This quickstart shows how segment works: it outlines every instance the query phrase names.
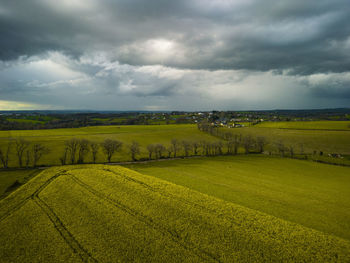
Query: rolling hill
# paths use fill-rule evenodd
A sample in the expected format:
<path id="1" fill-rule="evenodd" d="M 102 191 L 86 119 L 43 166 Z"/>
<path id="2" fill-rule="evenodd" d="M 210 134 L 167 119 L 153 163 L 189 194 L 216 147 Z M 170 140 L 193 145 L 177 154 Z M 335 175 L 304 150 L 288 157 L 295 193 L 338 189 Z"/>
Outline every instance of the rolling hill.
<path id="1" fill-rule="evenodd" d="M 84 166 L 68 166 L 47 169 L 4 199 L 0 201 L 0 253 L 2 262 L 171 262 L 239 262 L 286 261 L 307 262 L 334 261 L 345 262 L 350 260 L 350 241 L 290 222 L 180 186 L 118 166 L 86 165 Z"/>

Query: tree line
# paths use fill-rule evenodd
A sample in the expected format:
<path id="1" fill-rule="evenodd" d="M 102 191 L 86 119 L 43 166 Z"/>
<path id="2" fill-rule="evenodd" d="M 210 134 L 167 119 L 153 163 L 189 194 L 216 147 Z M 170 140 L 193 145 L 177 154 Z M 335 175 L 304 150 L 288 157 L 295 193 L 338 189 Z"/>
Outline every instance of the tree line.
<path id="1" fill-rule="evenodd" d="M 142 160 L 146 160 L 195 156 L 205 156 L 234 155 L 238 154 L 239 148 L 243 149 L 245 154 L 256 153 L 264 153 L 268 144 L 272 145 L 282 157 L 288 156 L 294 157 L 294 146 L 287 146 L 281 141 L 277 141 L 272 143 L 268 142 L 266 138 L 261 136 L 254 137 L 250 135 L 245 136 L 234 134 L 228 131 L 222 131 L 206 122 L 198 124 L 198 129 L 220 138 L 221 140 L 214 141 L 202 140 L 197 141 L 172 139 L 168 145 L 164 145 L 160 143 L 147 144 L 146 148 L 148 157 L 140 157 L 141 151 L 140 143 L 134 141 L 126 147 L 132 161 Z M 64 142 L 64 148 L 58 158 L 61 165 L 72 164 L 84 164 L 88 158 L 90 163 L 97 163 L 97 158 L 102 151 L 104 157 L 104 161 L 108 163 L 112 162 L 113 157 L 117 153 L 122 151 L 124 145 L 123 142 L 113 139 L 106 139 L 100 143 L 86 139 L 72 138 Z M 18 167 L 37 167 L 39 162 L 43 157 L 51 152 L 49 148 L 38 142 L 31 142 L 22 138 L 17 138 L 0 147 L 0 161 L 3 168 L 8 168 L 11 156 L 17 159 L 13 162 L 17 161 Z M 300 144 L 300 154 L 304 154 L 303 144 Z"/>
<path id="2" fill-rule="evenodd" d="M 199 130 L 220 138 L 226 141 L 228 151 L 233 154 L 237 154 L 238 148 L 241 147 L 244 149 L 245 154 L 254 153 L 264 153 L 266 149 L 266 146 L 270 145 L 278 154 L 282 157 L 288 156 L 294 158 L 295 156 L 295 147 L 292 145 L 287 145 L 281 140 L 277 140 L 273 142 L 269 142 L 264 136 L 258 136 L 254 137 L 250 135 L 242 136 L 241 134 L 237 135 L 229 131 L 224 131 L 217 127 L 213 126 L 207 122 L 202 122 L 197 125 Z M 299 154 L 304 156 L 306 158 L 303 144 L 299 144 Z M 269 150 L 268 154 L 273 154 Z"/>
<path id="3" fill-rule="evenodd" d="M 182 157 L 197 156 L 206 156 L 229 155 L 237 154 L 238 148 L 240 144 L 240 140 L 232 141 L 211 141 L 203 140 L 197 141 L 173 139 L 172 138 L 168 146 L 160 143 L 154 143 L 146 145 L 147 157 L 141 156 L 141 148 L 139 143 L 134 141 L 126 147 L 132 161 Z M 108 163 L 112 162 L 113 157 L 117 153 L 122 151 L 124 144 L 120 141 L 112 139 L 106 139 L 100 143 L 86 139 L 73 138 L 68 140 L 64 141 L 64 147 L 58 158 L 61 165 L 72 164 L 84 164 L 88 158 L 90 163 L 97 163 L 97 158 L 102 151 L 104 157 L 104 161 Z M 10 140 L 7 144 L 0 146 L 0 160 L 3 168 L 9 168 L 10 157 L 17 158 L 10 163 L 17 162 L 19 168 L 37 167 L 40 160 L 46 155 L 52 152 L 48 147 L 38 142 L 31 142 L 21 138 Z"/>
<path id="4" fill-rule="evenodd" d="M 22 168 L 23 167 L 29 168 L 30 167 L 36 167 L 38 163 L 42 156 L 49 153 L 51 151 L 47 147 L 37 142 L 33 143 L 21 138 L 14 140 L 10 140 L 5 146 L 0 148 L 0 160 L 3 168 L 8 168 L 11 154 L 13 150 L 18 162 L 18 166 Z"/>

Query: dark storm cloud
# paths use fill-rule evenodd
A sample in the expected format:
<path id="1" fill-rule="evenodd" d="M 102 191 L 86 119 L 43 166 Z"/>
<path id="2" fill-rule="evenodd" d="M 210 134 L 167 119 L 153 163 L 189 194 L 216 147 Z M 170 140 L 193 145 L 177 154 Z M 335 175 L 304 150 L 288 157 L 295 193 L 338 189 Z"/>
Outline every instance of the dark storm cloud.
<path id="1" fill-rule="evenodd" d="M 345 74 L 334 74 L 330 76 L 324 75 L 319 75 L 313 78 L 309 78 L 308 85 L 310 89 L 312 96 L 321 97 L 319 98 L 337 99 L 344 100 L 350 102 L 350 73 Z"/>
<path id="2" fill-rule="evenodd" d="M 87 52 L 96 51 L 108 52 L 110 58 L 128 64 L 138 65 L 162 63 L 173 67 L 199 69 L 240 69 L 261 70 L 288 69 L 291 74 L 308 74 L 316 72 L 342 72 L 350 70 L 350 24 L 348 20 L 350 6 L 348 1 L 271 1 L 231 1 L 217 0 L 171 1 L 155 0 L 81 1 L 75 0 L 67 1 L 32 0 L 28 1 L 10 0 L 3 0 L 0 5 L 0 59 L 5 60 L 15 59 L 19 56 L 37 55 L 47 51 L 58 50 L 77 57 Z M 166 39 L 178 44 L 183 55 L 151 60 L 147 55 L 148 50 L 142 50 L 142 45 L 146 40 L 159 38 Z"/>
<path id="3" fill-rule="evenodd" d="M 138 109 L 241 109 L 327 107 L 347 106 L 350 102 L 350 24 L 349 19 L 350 5 L 348 0 L 293 1 L 257 0 L 181 0 L 175 1 L 153 0 L 0 0 L 0 109 L 2 101 L 16 101 L 48 105 L 59 108 Z"/>

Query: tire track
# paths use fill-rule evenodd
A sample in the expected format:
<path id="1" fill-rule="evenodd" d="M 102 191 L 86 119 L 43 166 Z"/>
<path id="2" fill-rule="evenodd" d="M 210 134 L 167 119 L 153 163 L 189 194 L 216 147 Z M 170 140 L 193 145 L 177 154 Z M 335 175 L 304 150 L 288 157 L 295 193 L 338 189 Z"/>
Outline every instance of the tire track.
<path id="1" fill-rule="evenodd" d="M 55 213 L 44 201 L 39 198 L 39 194 L 51 183 L 59 177 L 66 174 L 67 170 L 63 170 L 51 177 L 46 181 L 30 195 L 21 201 L 1 217 L 0 218 L 0 222 L 8 217 L 25 205 L 29 200 L 33 200 L 41 209 L 45 213 L 56 229 L 68 245 L 73 251 L 75 253 L 79 255 L 83 262 L 99 262 L 95 259 L 94 259 L 90 253 L 84 249 L 64 225 L 57 215 Z"/>
<path id="2" fill-rule="evenodd" d="M 26 202 L 33 198 L 36 194 L 37 195 L 46 188 L 49 184 L 60 176 L 66 173 L 66 170 L 64 170 L 60 172 L 51 177 L 44 183 L 33 193 L 12 207 L 3 215 L 0 218 L 0 222 L 2 221 L 11 215 L 16 211 L 26 204 Z"/>
<path id="3" fill-rule="evenodd" d="M 210 253 L 198 247 L 194 244 L 189 242 L 184 242 L 178 234 L 160 225 L 155 223 L 151 218 L 123 204 L 119 201 L 113 199 L 98 191 L 94 189 L 89 185 L 83 182 L 75 176 L 73 174 L 69 174 L 74 181 L 79 185 L 98 198 L 106 201 L 110 204 L 117 208 L 134 217 L 140 221 L 144 223 L 149 227 L 154 229 L 165 235 L 169 236 L 171 240 L 179 245 L 185 249 L 193 253 L 200 258 L 206 262 L 211 261 L 217 262 L 221 262 L 217 256 Z"/>
<path id="4" fill-rule="evenodd" d="M 68 245 L 73 251 L 75 253 L 80 257 L 83 262 L 98 262 L 88 251 L 81 246 L 81 245 L 69 231 L 54 211 L 41 199 L 40 199 L 38 195 L 36 195 L 31 198 L 35 201 L 35 202 L 47 216 L 49 219 L 53 224 L 55 228 L 59 233 Z"/>

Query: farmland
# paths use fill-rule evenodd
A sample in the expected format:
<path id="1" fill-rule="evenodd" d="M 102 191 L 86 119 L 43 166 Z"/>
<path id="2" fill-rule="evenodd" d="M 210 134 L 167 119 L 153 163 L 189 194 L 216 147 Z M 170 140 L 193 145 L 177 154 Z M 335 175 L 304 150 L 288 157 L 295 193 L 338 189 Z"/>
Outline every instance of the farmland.
<path id="1" fill-rule="evenodd" d="M 172 182 L 221 199 L 247 207 L 330 234 L 350 240 L 350 168 L 290 159 L 258 156 L 217 157 L 158 162 L 143 164 L 133 164 L 125 166 L 139 172 Z"/>
<path id="2" fill-rule="evenodd" d="M 131 161 L 129 149 L 130 144 L 134 141 L 138 142 L 140 146 L 140 152 L 137 157 L 139 159 L 144 159 L 148 158 L 147 146 L 150 144 L 161 144 L 166 147 L 170 146 L 170 141 L 175 138 L 182 142 L 183 140 L 191 142 L 210 141 L 208 142 L 220 141 L 221 139 L 215 136 L 199 131 L 196 125 L 186 124 L 180 125 L 143 125 L 121 126 L 97 126 L 77 128 L 33 130 L 0 131 L 0 147 L 6 148 L 7 142 L 20 138 L 24 139 L 32 144 L 39 143 L 48 148 L 50 152 L 46 154 L 39 160 L 38 165 L 43 165 L 48 166 L 61 164 L 60 159 L 64 151 L 66 141 L 74 138 L 81 139 L 86 139 L 92 142 L 100 143 L 107 139 L 120 140 L 123 144 L 122 150 L 114 155 L 111 161 L 116 162 Z M 330 129 L 330 123 L 339 123 L 345 127 L 341 122 L 325 122 L 313 122 L 320 123 L 318 127 L 329 127 L 326 129 L 296 129 L 292 128 L 260 127 L 261 124 L 249 127 L 229 129 L 227 128 L 219 128 L 220 132 L 224 133 L 228 132 L 243 138 L 249 135 L 255 138 L 260 137 L 264 137 L 267 143 L 265 150 L 268 152 L 276 152 L 275 142 L 281 142 L 288 148 L 293 147 L 294 154 L 310 154 L 321 151 L 326 155 L 329 153 L 336 153 L 346 155 L 343 160 L 329 159 L 325 156 L 315 158 L 327 162 L 350 164 L 348 156 L 350 153 L 350 130 L 338 130 L 339 126 L 335 129 Z M 17 159 L 14 149 L 11 149 L 9 167 L 18 167 Z M 102 163 L 106 162 L 106 158 L 101 148 L 97 154 L 97 163 Z M 92 162 L 92 158 L 91 153 L 88 153 L 85 159 L 87 163 Z M 241 145 L 238 151 L 242 153 L 243 149 Z M 180 150 L 180 155 L 184 155 L 183 150 Z"/>
<path id="3" fill-rule="evenodd" d="M 126 161 L 130 161 L 130 154 L 127 147 L 133 141 L 139 142 L 140 146 L 140 153 L 139 158 L 147 158 L 148 154 L 146 148 L 148 144 L 155 143 L 160 143 L 166 146 L 170 144 L 171 139 L 175 138 L 181 140 L 198 141 L 200 140 L 217 141 L 218 139 L 210 135 L 200 132 L 195 125 L 152 125 L 147 126 L 143 125 L 136 125 L 132 126 L 102 126 L 78 128 L 64 129 L 34 130 L 4 131 L 0 131 L 0 147 L 12 139 L 21 138 L 34 143 L 40 143 L 50 149 L 50 153 L 46 155 L 40 160 L 39 165 L 60 165 L 59 158 L 63 153 L 65 141 L 74 138 L 86 139 L 100 143 L 106 138 L 120 140 L 124 145 L 122 151 L 113 156 L 112 162 Z M 17 166 L 16 156 L 13 149 L 9 166 Z M 104 156 L 101 149 L 97 157 L 97 162 L 106 162 L 105 156 Z M 86 162 L 91 162 L 91 156 L 86 157 Z"/>
<path id="4" fill-rule="evenodd" d="M 229 202 L 118 166 L 86 165 L 51 168 L 46 170 L 0 202 L 0 252 L 3 262 L 63 262 L 168 262 L 234 262 L 289 261 L 305 261 L 309 262 L 332 261 L 346 262 L 350 260 L 350 241 L 331 235 Z"/>
<path id="5" fill-rule="evenodd" d="M 274 122 L 266 121 L 258 124 L 254 127 L 264 128 L 268 128 L 289 129 L 312 130 L 345 130 L 350 131 L 350 121 L 294 121 L 282 122 L 284 121 Z"/>
<path id="6" fill-rule="evenodd" d="M 302 151 L 305 153 L 310 154 L 314 151 L 322 151 L 325 153 L 331 153 L 350 154 L 350 130 L 319 129 L 290 129 L 285 128 L 281 129 L 276 127 L 260 127 L 260 124 L 259 124 L 251 127 L 236 128 L 230 129 L 226 128 L 222 128 L 223 131 L 231 132 L 232 134 L 245 136 L 250 135 L 254 137 L 260 136 L 266 138 L 269 143 L 267 146 L 267 150 L 273 151 L 274 143 L 279 141 L 283 142 L 287 146 L 293 146 L 295 153 L 299 153 Z"/>

